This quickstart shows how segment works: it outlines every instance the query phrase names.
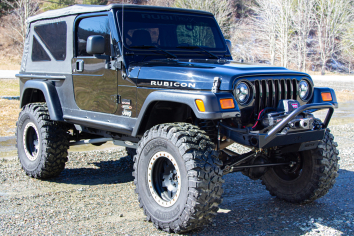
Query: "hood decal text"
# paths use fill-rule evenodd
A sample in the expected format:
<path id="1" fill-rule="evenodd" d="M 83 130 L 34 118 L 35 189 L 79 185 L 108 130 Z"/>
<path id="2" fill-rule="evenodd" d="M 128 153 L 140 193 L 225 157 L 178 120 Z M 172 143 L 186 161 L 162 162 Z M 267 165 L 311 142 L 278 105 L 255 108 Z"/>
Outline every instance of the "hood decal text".
<path id="1" fill-rule="evenodd" d="M 183 83 L 175 82 L 159 81 L 151 81 L 151 84 L 149 85 L 156 86 L 173 87 L 182 87 L 187 88 L 185 87 L 191 88 L 195 88 L 196 84 L 194 83 Z"/>

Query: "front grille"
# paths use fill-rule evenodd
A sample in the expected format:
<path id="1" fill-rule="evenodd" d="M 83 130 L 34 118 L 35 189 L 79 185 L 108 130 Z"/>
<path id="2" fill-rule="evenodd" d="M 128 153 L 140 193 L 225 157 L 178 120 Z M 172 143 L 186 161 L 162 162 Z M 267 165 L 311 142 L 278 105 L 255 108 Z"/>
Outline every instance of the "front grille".
<path id="1" fill-rule="evenodd" d="M 254 84 L 255 90 L 255 97 L 254 114 L 257 116 L 260 111 L 267 107 L 271 107 L 276 108 L 280 100 L 285 99 L 291 99 L 296 100 L 298 91 L 297 90 L 297 79 L 275 79 L 273 80 L 255 80 Z"/>

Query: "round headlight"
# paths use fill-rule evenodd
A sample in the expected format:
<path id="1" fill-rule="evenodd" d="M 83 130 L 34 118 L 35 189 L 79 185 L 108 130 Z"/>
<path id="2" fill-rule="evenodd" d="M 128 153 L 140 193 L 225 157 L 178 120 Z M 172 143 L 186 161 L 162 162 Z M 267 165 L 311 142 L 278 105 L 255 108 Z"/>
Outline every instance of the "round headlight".
<path id="1" fill-rule="evenodd" d="M 242 82 L 238 84 L 236 88 L 236 96 L 237 100 L 241 103 L 246 103 L 248 100 L 250 96 L 250 90 L 247 84 L 243 82 Z"/>
<path id="2" fill-rule="evenodd" d="M 307 82 L 303 80 L 301 81 L 300 81 L 298 89 L 300 98 L 303 100 L 306 100 L 308 97 L 310 91 L 310 87 L 308 83 L 309 82 Z"/>

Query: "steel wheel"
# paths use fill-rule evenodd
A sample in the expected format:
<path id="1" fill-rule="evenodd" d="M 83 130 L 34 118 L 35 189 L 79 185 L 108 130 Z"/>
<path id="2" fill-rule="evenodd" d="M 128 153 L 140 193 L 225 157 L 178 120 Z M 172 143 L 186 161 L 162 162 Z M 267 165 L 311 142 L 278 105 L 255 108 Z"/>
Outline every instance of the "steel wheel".
<path id="1" fill-rule="evenodd" d="M 292 161 L 296 163 L 295 165 L 291 167 L 289 166 L 282 166 L 274 167 L 274 171 L 278 176 L 280 178 L 283 180 L 288 181 L 292 181 L 300 177 L 300 176 L 302 172 L 303 165 L 302 158 L 303 160 L 301 153 L 289 153 L 286 157 L 285 159 L 287 162 Z"/>
<path id="2" fill-rule="evenodd" d="M 154 154 L 149 163 L 148 177 L 149 185 L 149 189 L 156 202 L 160 205 L 164 207 L 169 207 L 175 204 L 179 196 L 181 188 L 180 177 L 180 172 L 176 161 L 172 155 L 167 152 L 159 152 Z"/>
<path id="3" fill-rule="evenodd" d="M 23 142 L 24 150 L 26 155 L 29 160 L 34 161 L 38 158 L 38 154 L 40 146 L 39 137 L 37 128 L 33 122 L 28 122 L 24 129 L 23 138 Z"/>

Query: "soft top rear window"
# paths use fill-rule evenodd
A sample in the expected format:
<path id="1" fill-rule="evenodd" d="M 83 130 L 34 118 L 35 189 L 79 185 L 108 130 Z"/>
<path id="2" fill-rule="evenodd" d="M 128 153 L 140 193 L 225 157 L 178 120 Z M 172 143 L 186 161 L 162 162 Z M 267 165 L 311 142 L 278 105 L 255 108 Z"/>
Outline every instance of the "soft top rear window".
<path id="1" fill-rule="evenodd" d="M 226 49 L 221 32 L 214 18 L 210 16 L 193 14 L 177 13 L 171 13 L 140 11 L 124 11 L 124 23 L 123 27 L 124 33 L 124 44 L 128 47 L 147 45 L 153 45 L 162 48 L 172 50 L 182 50 L 181 46 L 197 46 L 217 51 L 225 51 Z M 122 14 L 121 10 L 118 14 L 118 21 L 122 20 Z"/>

